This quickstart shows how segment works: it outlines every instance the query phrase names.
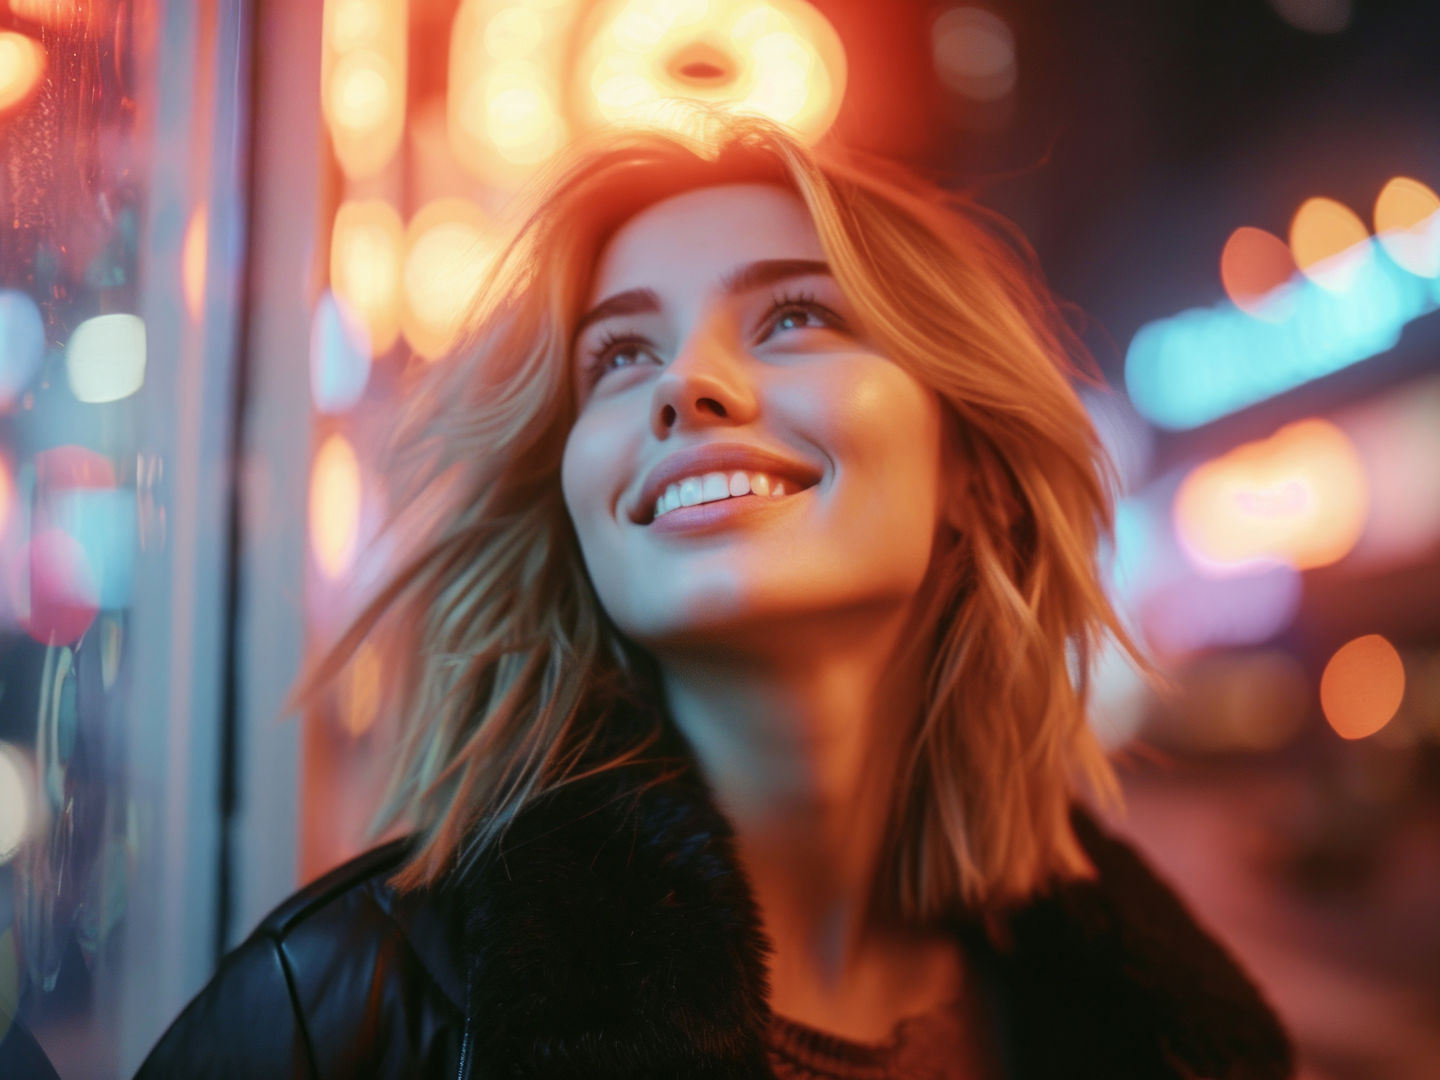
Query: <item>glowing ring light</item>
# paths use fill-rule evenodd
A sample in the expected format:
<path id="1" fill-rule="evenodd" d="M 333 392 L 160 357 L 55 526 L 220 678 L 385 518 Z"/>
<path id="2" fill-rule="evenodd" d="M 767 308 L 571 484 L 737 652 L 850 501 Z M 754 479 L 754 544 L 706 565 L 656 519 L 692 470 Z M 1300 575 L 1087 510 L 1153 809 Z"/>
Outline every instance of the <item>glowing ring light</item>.
<path id="1" fill-rule="evenodd" d="M 818 139 L 833 124 L 843 98 L 847 75 L 845 51 L 835 28 L 812 6 L 799 0 L 744 0 L 666 3 L 659 0 L 615 0 L 597 5 L 585 21 L 570 86 L 569 110 L 580 127 L 619 124 L 671 127 L 683 122 L 665 102 L 678 98 L 727 106 L 741 113 L 766 116 L 787 126 L 808 142 Z"/>

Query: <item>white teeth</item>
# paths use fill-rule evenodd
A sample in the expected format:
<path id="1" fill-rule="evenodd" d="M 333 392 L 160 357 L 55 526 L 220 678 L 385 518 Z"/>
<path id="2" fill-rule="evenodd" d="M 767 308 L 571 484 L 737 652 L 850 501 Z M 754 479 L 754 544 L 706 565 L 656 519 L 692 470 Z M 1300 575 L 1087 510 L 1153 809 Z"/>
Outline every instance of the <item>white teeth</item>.
<path id="1" fill-rule="evenodd" d="M 702 489 L 701 502 L 707 502 L 715 501 L 729 497 L 728 480 L 724 473 L 718 472 L 705 474 L 702 478 Z"/>
<path id="2" fill-rule="evenodd" d="M 751 494 L 763 497 L 778 497 L 788 494 L 784 481 L 772 478 L 762 473 L 749 474 L 740 470 L 727 474 L 719 471 L 686 478 L 679 483 L 669 485 L 655 504 L 653 518 L 657 518 L 678 507 L 686 507 Z"/>

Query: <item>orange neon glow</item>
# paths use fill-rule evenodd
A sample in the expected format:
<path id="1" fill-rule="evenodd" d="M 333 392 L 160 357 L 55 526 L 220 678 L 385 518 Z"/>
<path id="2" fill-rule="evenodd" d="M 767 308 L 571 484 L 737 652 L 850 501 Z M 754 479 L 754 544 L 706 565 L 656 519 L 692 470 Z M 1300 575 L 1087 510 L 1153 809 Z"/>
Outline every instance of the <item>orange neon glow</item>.
<path id="1" fill-rule="evenodd" d="M 187 225 L 182 247 L 182 287 L 187 310 L 192 320 L 198 323 L 202 315 L 206 286 L 208 243 L 208 216 L 206 204 L 202 203 L 194 209 Z"/>
<path id="2" fill-rule="evenodd" d="M 1223 249 L 1220 262 L 1220 276 L 1227 295 L 1237 308 L 1257 317 L 1268 317 L 1275 309 L 1275 291 L 1290 281 L 1297 268 L 1289 247 L 1278 237 L 1262 229 L 1245 226 L 1235 230 L 1228 239 Z"/>
<path id="3" fill-rule="evenodd" d="M 1286 425 L 1268 439 L 1242 445 L 1192 471 L 1180 485 L 1173 507 L 1173 521 L 1183 549 L 1198 569 L 1210 576 L 1224 576 L 1279 562 L 1305 569 L 1336 563 L 1354 547 L 1364 527 L 1369 499 L 1368 483 L 1359 457 L 1349 438 L 1335 425 L 1317 418 Z"/>
<path id="4" fill-rule="evenodd" d="M 350 443 L 341 434 L 331 434 L 321 445 L 312 466 L 309 500 L 309 525 L 312 552 L 323 575 L 332 579 L 341 577 L 352 565 L 358 542 L 361 490 L 359 465 Z"/>
<path id="5" fill-rule="evenodd" d="M 0 31 L 0 111 L 4 111 L 24 101 L 35 88 L 44 72 L 46 64 L 46 51 L 40 43 L 22 34 L 11 31 Z"/>
<path id="6" fill-rule="evenodd" d="M 837 32 L 816 8 L 802 0 L 734 0 L 665 4 L 647 0 L 613 0 L 595 12 L 591 37 L 579 52 L 570 91 L 579 123 L 585 125 L 627 123 L 673 127 L 689 120 L 666 105 L 667 99 L 685 98 L 725 105 L 741 113 L 762 114 L 786 125 L 808 141 L 818 139 L 833 123 L 843 97 L 847 76 L 846 54 Z M 705 132 L 689 132 L 703 139 Z"/>
<path id="7" fill-rule="evenodd" d="M 1440 195 L 1420 181 L 1405 177 L 1394 177 L 1386 184 L 1377 198 L 1374 214 L 1376 234 L 1385 251 L 1396 264 L 1416 275 L 1427 277 L 1440 277 Z"/>
<path id="8" fill-rule="evenodd" d="M 383 199 L 345 202 L 337 209 L 332 230 L 330 253 L 331 287 L 337 299 L 365 330 L 372 356 L 384 353 L 395 343 L 399 332 L 401 254 L 403 249 L 404 227 L 396 209 Z"/>
<path id="9" fill-rule="evenodd" d="M 582 6 L 574 0 L 555 0 L 544 13 L 504 0 L 464 0 L 457 12 L 451 29 L 446 125 L 451 152 L 463 168 L 493 184 L 508 187 L 561 147 L 569 137 L 571 127 L 563 115 L 562 97 L 568 41 Z"/>
<path id="10" fill-rule="evenodd" d="M 402 327 L 406 338 L 417 353 L 431 360 L 443 355 L 450 348 L 494 254 L 486 229 L 486 217 L 478 207 L 466 200 L 444 199 L 429 203 L 414 216 L 407 231 L 403 279 Z"/>
<path id="11" fill-rule="evenodd" d="M 1339 291 L 1348 287 L 1368 254 L 1366 244 L 1369 234 L 1362 220 L 1349 208 L 1331 198 L 1315 197 L 1304 202 L 1297 211 L 1290 228 L 1290 247 L 1299 268 L 1317 284 L 1328 289 Z"/>
<path id="12" fill-rule="evenodd" d="M 1371 634 L 1354 639 L 1343 646 L 1331 657 L 1323 672 L 1320 685 L 1321 706 L 1328 722 L 1341 737 L 1354 740 L 1366 737 L 1380 731 L 1398 711 L 1405 692 L 1405 673 L 1402 660 L 1392 644 L 1381 635 Z"/>
<path id="13" fill-rule="evenodd" d="M 348 679 L 344 681 L 344 687 L 341 719 L 346 731 L 353 737 L 360 737 L 371 729 L 378 714 L 381 686 L 381 673 L 378 652 L 373 644 L 366 642 L 360 645 L 351 662 Z"/>
<path id="14" fill-rule="evenodd" d="M 335 155 L 346 175 L 354 179 L 373 175 L 390 162 L 398 149 L 405 122 L 406 101 L 408 17 L 406 0 L 325 0 L 322 31 L 322 111 L 329 128 Z"/>

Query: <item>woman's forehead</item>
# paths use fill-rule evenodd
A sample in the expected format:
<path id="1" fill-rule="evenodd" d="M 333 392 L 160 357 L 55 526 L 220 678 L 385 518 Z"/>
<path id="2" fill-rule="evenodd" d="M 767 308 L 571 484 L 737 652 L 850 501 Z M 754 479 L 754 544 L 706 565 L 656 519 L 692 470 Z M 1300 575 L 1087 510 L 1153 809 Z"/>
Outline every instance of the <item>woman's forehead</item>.
<path id="1" fill-rule="evenodd" d="M 713 285 L 720 275 L 743 263 L 764 259 L 824 259 L 824 252 L 805 205 L 794 192 L 774 184 L 746 183 L 709 186 L 668 197 L 636 213 L 614 232 L 599 254 L 592 282 L 591 303 L 622 289 Z"/>

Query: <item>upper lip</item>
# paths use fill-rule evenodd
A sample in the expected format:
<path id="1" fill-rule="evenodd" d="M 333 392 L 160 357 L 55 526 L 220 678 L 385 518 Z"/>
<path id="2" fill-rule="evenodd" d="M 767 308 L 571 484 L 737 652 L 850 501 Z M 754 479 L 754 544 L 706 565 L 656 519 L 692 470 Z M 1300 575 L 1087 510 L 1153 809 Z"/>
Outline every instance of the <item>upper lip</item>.
<path id="1" fill-rule="evenodd" d="M 811 486 L 820 480 L 820 472 L 811 466 L 762 448 L 738 443 L 713 443 L 695 446 L 673 453 L 656 464 L 646 476 L 640 492 L 630 507 L 629 516 L 636 524 L 647 524 L 653 519 L 655 504 L 669 486 L 686 478 L 712 472 L 736 471 L 761 472 L 773 477 L 795 482 L 802 488 Z"/>

